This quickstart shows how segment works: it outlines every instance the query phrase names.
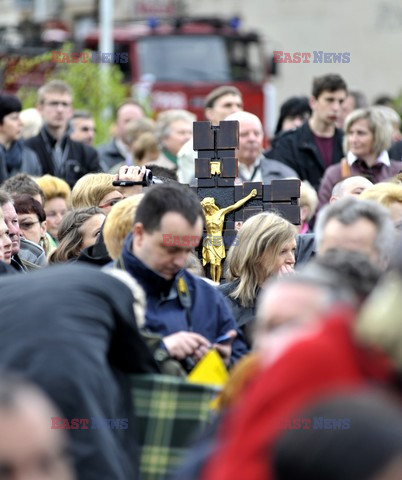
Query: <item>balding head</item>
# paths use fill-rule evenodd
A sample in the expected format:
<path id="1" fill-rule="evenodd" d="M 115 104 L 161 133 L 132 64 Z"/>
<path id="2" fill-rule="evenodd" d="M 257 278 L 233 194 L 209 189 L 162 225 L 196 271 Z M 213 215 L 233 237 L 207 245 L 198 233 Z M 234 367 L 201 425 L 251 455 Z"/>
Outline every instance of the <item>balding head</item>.
<path id="1" fill-rule="evenodd" d="M 250 112 L 240 111 L 232 114 L 225 118 L 225 121 L 239 121 L 239 146 L 236 152 L 236 155 L 240 163 L 243 163 L 249 166 L 253 164 L 261 154 L 263 147 L 263 143 L 264 133 L 262 124 L 259 118 Z"/>
<path id="2" fill-rule="evenodd" d="M 333 188 L 331 197 L 329 203 L 339 200 L 341 198 L 348 196 L 358 196 L 365 190 L 373 186 L 372 182 L 366 178 L 361 176 L 353 176 L 345 179 L 337 183 Z"/>

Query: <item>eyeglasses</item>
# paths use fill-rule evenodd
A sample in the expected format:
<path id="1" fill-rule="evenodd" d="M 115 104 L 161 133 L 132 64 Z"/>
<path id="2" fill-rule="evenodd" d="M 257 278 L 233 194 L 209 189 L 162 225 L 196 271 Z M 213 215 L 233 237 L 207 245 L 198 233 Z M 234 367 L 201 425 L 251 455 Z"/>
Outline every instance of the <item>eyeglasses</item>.
<path id="1" fill-rule="evenodd" d="M 54 108 L 60 106 L 64 108 L 68 108 L 72 105 L 71 104 L 70 102 L 54 101 L 50 101 L 52 102 L 45 102 L 44 105 L 47 106 Z"/>
<path id="2" fill-rule="evenodd" d="M 113 206 L 122 200 L 124 199 L 122 198 L 115 198 L 111 199 L 105 203 L 101 205 L 99 205 L 99 209 L 100 208 L 112 207 Z"/>
<path id="3" fill-rule="evenodd" d="M 38 221 L 34 222 L 23 222 L 19 224 L 20 228 L 20 229 L 24 230 L 28 230 L 32 229 L 32 227 L 36 224 L 41 223 Z"/>

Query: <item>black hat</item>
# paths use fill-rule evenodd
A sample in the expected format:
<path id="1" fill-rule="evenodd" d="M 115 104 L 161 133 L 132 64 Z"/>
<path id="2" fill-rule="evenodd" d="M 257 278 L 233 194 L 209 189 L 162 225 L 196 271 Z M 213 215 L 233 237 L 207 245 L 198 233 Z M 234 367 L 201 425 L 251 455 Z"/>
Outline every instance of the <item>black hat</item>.
<path id="1" fill-rule="evenodd" d="M 308 98 L 303 96 L 301 97 L 291 97 L 287 100 L 281 105 L 279 117 L 275 133 L 276 136 L 282 129 L 282 124 L 286 117 L 293 117 L 309 115 L 311 114 L 311 110 Z"/>
<path id="2" fill-rule="evenodd" d="M 23 109 L 20 101 L 15 95 L 9 94 L 0 94 L 0 124 L 2 123 L 5 116 L 11 113 L 15 112 L 19 112 Z"/>

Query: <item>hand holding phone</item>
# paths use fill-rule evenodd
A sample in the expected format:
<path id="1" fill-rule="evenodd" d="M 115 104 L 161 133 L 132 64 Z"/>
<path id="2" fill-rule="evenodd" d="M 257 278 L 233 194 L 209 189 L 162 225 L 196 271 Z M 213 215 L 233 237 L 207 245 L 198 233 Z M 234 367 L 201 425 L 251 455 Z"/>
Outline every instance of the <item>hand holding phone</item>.
<path id="1" fill-rule="evenodd" d="M 229 341 L 231 341 L 235 338 L 229 333 L 227 333 L 222 335 L 221 335 L 216 338 L 213 343 L 217 344 L 221 344 L 225 343 Z"/>

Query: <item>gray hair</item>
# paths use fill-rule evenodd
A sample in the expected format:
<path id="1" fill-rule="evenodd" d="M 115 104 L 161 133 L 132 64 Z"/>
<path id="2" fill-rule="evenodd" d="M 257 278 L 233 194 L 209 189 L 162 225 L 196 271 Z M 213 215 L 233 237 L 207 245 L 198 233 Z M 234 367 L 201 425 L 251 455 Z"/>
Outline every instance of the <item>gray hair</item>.
<path id="1" fill-rule="evenodd" d="M 155 132 L 158 143 L 161 144 L 165 138 L 170 135 L 170 130 L 172 123 L 176 121 L 181 120 L 185 121 L 191 124 L 196 120 L 196 116 L 190 112 L 186 110 L 172 109 L 161 112 L 158 116 L 156 124 L 156 132 Z"/>
<path id="2" fill-rule="evenodd" d="M 353 111 L 345 118 L 344 129 L 345 134 L 343 144 L 345 153 L 349 151 L 348 134 L 353 124 L 359 120 L 366 120 L 368 124 L 369 129 L 373 135 L 373 151 L 378 155 L 383 151 L 388 149 L 391 145 L 393 128 L 389 116 L 385 115 L 383 111 L 375 107 L 369 107 L 371 108 L 358 109 Z"/>
<path id="3" fill-rule="evenodd" d="M 394 240 L 394 226 L 388 210 L 377 202 L 369 200 L 362 200 L 351 197 L 345 197 L 331 204 L 326 205 L 320 210 L 315 227 L 316 244 L 318 248 L 322 244 L 324 229 L 331 219 L 335 219 L 344 225 L 351 225 L 362 219 L 367 219 L 375 225 L 377 233 L 374 246 L 378 253 L 381 261 L 387 261 L 391 252 Z"/>
<path id="4" fill-rule="evenodd" d="M 2 188 L 1 190 L 0 188 L 0 207 L 2 207 L 8 203 L 14 203 L 12 198 L 10 194 L 6 190 Z"/>

